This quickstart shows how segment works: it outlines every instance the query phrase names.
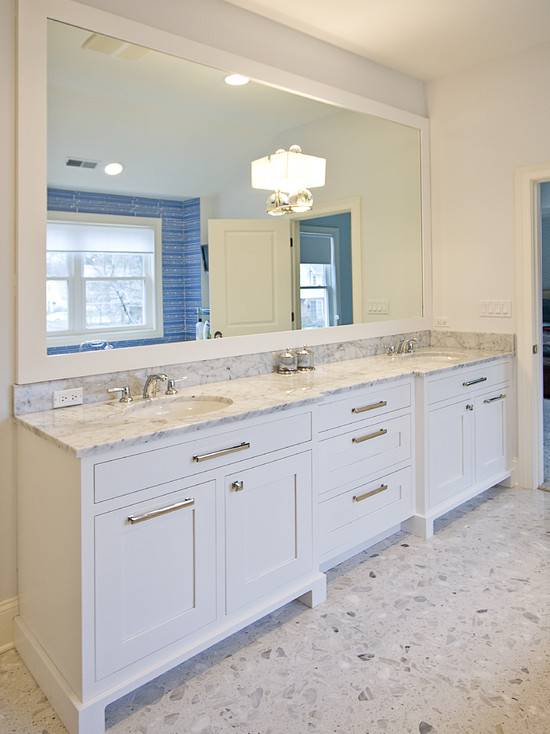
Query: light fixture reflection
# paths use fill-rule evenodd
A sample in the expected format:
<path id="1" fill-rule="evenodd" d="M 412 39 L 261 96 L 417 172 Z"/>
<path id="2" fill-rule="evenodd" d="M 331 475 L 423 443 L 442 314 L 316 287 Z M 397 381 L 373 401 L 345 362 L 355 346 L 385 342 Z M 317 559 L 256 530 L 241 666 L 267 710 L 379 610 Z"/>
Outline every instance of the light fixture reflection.
<path id="1" fill-rule="evenodd" d="M 234 86 L 242 86 L 247 84 L 250 82 L 250 78 L 246 76 L 239 74 L 231 74 L 226 76 L 224 80 L 227 85 Z"/>
<path id="2" fill-rule="evenodd" d="M 303 154 L 299 145 L 292 145 L 288 150 L 278 149 L 275 153 L 253 161 L 251 165 L 251 182 L 252 188 L 272 191 L 266 202 L 266 212 L 272 215 L 276 216 L 288 213 L 299 213 L 311 210 L 313 203 L 313 196 L 310 189 L 325 186 L 326 159 Z"/>
<path id="3" fill-rule="evenodd" d="M 105 174 L 111 176 L 115 176 L 120 174 L 123 172 L 124 168 L 123 164 L 117 162 L 113 162 L 105 165 L 104 170 Z"/>

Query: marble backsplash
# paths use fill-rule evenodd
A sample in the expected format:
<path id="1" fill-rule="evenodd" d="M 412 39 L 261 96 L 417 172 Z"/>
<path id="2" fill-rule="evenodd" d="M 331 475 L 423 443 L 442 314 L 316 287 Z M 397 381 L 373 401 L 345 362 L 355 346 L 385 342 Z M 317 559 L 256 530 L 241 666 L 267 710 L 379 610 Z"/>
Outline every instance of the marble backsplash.
<path id="1" fill-rule="evenodd" d="M 83 388 L 85 403 L 103 402 L 110 398 L 106 391 L 109 386 L 129 385 L 134 395 L 139 395 L 147 375 L 157 372 L 165 372 L 185 387 L 264 374 L 273 371 L 278 353 L 271 352 L 260 353 L 171 365 L 162 365 L 146 369 L 109 373 L 14 386 L 13 401 L 13 413 L 17 415 L 52 409 L 53 391 L 79 386 Z M 458 349 L 485 349 L 497 352 L 514 352 L 515 338 L 513 334 L 493 334 L 426 330 L 387 337 L 377 337 L 313 346 L 316 364 L 363 358 L 383 353 L 389 344 L 397 344 L 401 338 L 416 338 L 416 348 L 425 348 L 430 346 Z"/>

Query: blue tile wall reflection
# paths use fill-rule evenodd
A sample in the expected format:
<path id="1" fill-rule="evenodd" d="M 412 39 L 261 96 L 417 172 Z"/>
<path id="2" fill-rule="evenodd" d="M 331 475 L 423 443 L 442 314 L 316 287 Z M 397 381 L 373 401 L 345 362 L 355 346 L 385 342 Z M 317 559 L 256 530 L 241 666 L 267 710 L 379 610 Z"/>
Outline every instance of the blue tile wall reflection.
<path id="1" fill-rule="evenodd" d="M 137 346 L 191 340 L 195 339 L 195 326 L 197 309 L 201 304 L 200 202 L 198 198 L 183 201 L 48 188 L 48 211 L 74 212 L 157 218 L 162 219 L 162 268 L 164 336 L 160 338 L 110 342 L 116 347 Z M 79 351 L 79 344 L 69 346 L 48 348 L 48 354 L 59 354 Z"/>

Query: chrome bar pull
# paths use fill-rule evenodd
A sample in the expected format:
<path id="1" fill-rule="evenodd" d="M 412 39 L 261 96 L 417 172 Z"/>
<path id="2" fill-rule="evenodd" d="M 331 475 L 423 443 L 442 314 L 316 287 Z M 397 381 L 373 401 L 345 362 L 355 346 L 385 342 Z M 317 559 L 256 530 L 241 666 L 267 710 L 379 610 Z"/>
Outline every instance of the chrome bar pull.
<path id="1" fill-rule="evenodd" d="M 378 494 L 387 490 L 389 485 L 385 484 L 381 484 L 380 486 L 374 489 L 359 495 L 354 495 L 352 499 L 353 502 L 360 502 Z"/>
<path id="2" fill-rule="evenodd" d="M 352 408 L 351 413 L 358 414 L 376 409 L 387 406 L 387 401 L 381 399 L 381 401 L 363 406 L 357 407 Z"/>
<path id="3" fill-rule="evenodd" d="M 472 386 L 483 382 L 487 381 L 488 377 L 482 377 L 469 381 L 463 382 L 463 386 L 466 387 Z"/>
<path id="4" fill-rule="evenodd" d="M 231 489 L 236 492 L 238 492 L 243 491 L 244 487 L 244 481 L 240 480 L 236 481 L 231 482 Z"/>
<path id="5" fill-rule="evenodd" d="M 129 516 L 126 521 L 132 525 L 140 523 L 184 508 L 193 506 L 195 501 L 194 498 L 187 498 L 182 501 L 165 507 L 154 510 L 138 515 Z"/>
<path id="6" fill-rule="evenodd" d="M 490 398 L 484 399 L 483 403 L 488 404 L 489 404 L 506 398 L 506 394 L 501 393 L 497 396 Z"/>
<path id="7" fill-rule="evenodd" d="M 251 445 L 250 442 L 243 442 L 238 445 L 203 454 L 195 455 L 191 458 L 193 462 L 198 463 L 212 459 L 218 458 L 233 453 L 249 449 Z"/>
<path id="8" fill-rule="evenodd" d="M 376 431 L 357 437 L 352 438 L 352 442 L 356 444 L 364 442 L 385 435 L 389 431 L 386 429 L 380 429 Z"/>

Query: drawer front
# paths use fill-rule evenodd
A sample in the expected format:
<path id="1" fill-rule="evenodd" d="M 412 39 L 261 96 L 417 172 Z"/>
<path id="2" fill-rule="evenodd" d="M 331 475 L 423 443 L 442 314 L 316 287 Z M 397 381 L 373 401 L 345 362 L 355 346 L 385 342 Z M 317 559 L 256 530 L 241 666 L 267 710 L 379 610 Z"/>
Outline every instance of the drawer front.
<path id="1" fill-rule="evenodd" d="M 341 400 L 337 400 L 320 406 L 318 413 L 319 429 L 321 431 L 356 423 L 369 418 L 407 407 L 411 404 L 411 383 L 393 385 L 389 382 L 387 387 L 380 387 L 375 389 L 359 390 L 351 397 Z"/>
<path id="2" fill-rule="evenodd" d="M 321 503 L 319 509 L 320 552 L 323 560 L 333 557 L 364 542 L 413 515 L 413 496 L 412 469 L 407 467 L 401 470 L 358 485 L 354 488 Z"/>
<path id="3" fill-rule="evenodd" d="M 353 431 L 322 441 L 319 448 L 319 481 L 320 493 L 324 493 L 340 486 L 359 481 L 364 477 L 390 468 L 396 464 L 411 458 L 411 416 L 407 414 L 398 418 L 388 419 L 355 426 Z"/>
<path id="4" fill-rule="evenodd" d="M 155 449 L 131 456 L 95 464 L 94 471 L 95 502 L 100 502 L 215 468 L 311 440 L 311 413 L 306 413 L 267 423 L 240 428 L 217 435 L 160 449 Z"/>
<path id="5" fill-rule="evenodd" d="M 429 379 L 427 386 L 427 400 L 429 404 L 441 401 L 458 396 L 466 397 L 472 393 L 482 391 L 486 389 L 490 390 L 493 386 L 511 381 L 511 362 L 501 362 L 493 364 L 480 365 L 474 369 L 462 369 L 454 371 L 451 376 Z"/>

